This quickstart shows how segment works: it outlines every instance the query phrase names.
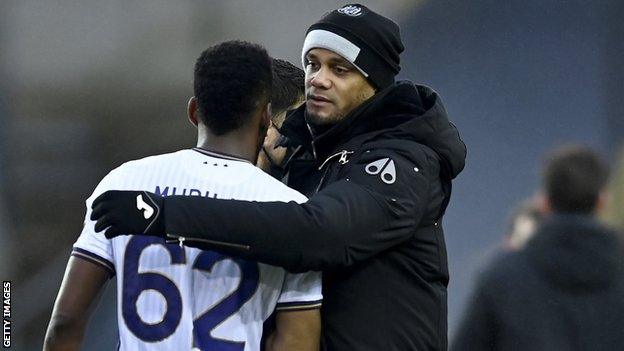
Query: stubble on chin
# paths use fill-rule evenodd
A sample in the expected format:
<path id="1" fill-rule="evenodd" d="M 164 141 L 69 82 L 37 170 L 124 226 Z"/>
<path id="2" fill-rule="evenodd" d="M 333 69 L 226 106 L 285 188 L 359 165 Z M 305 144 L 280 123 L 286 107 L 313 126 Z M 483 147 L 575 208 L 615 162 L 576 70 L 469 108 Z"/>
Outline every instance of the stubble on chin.
<path id="1" fill-rule="evenodd" d="M 364 103 L 373 96 L 364 91 L 355 96 L 354 102 L 351 107 L 344 108 L 349 111 L 342 110 L 336 111 L 332 114 L 326 117 L 322 117 L 316 114 L 312 113 L 306 109 L 308 120 L 312 123 L 316 125 L 320 125 L 335 124 L 339 122 L 345 118 L 348 114 L 359 106 Z"/>
<path id="2" fill-rule="evenodd" d="M 306 116 L 308 121 L 313 124 L 316 125 L 323 126 L 321 125 L 335 124 L 340 121 L 344 118 L 344 115 L 339 112 L 329 115 L 325 117 L 322 117 L 317 114 L 313 113 L 306 109 Z"/>

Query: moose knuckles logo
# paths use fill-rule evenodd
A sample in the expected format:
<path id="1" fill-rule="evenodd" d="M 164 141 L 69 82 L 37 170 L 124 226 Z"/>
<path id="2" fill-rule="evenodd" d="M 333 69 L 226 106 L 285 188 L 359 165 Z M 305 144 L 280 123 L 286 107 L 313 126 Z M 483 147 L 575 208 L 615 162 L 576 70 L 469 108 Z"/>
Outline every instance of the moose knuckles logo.
<path id="1" fill-rule="evenodd" d="M 338 12 L 349 16 L 356 17 L 362 15 L 362 8 L 358 6 L 354 5 L 348 5 L 338 9 Z"/>
<path id="2" fill-rule="evenodd" d="M 383 158 L 376 161 L 369 163 L 365 168 L 366 173 L 372 175 L 376 175 L 380 174 L 381 179 L 384 183 L 389 184 L 393 184 L 396 179 L 396 172 L 395 165 L 392 159 L 388 158 Z"/>

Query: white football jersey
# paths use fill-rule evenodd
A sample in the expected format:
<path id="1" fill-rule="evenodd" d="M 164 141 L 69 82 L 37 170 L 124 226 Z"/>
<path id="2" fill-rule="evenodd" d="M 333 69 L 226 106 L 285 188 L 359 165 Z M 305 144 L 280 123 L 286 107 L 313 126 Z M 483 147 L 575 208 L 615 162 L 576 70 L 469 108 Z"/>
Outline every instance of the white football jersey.
<path id="1" fill-rule="evenodd" d="M 167 243 L 161 238 L 131 235 L 119 236 L 111 240 L 105 238 L 103 232 L 94 233 L 94 222 L 89 219 L 93 200 L 106 190 L 145 190 L 165 196 L 176 195 L 198 196 L 255 201 L 286 201 L 306 202 L 306 197 L 277 181 L 250 163 L 244 160 L 195 148 L 129 162 L 112 171 L 102 180 L 86 203 L 86 214 L 83 231 L 74 245 L 72 255 L 103 266 L 117 276 L 118 312 L 120 350 L 207 350 L 246 351 L 259 350 L 264 320 L 275 310 L 318 308 L 322 299 L 320 273 L 289 274 L 282 268 L 234 258 L 218 253 Z"/>

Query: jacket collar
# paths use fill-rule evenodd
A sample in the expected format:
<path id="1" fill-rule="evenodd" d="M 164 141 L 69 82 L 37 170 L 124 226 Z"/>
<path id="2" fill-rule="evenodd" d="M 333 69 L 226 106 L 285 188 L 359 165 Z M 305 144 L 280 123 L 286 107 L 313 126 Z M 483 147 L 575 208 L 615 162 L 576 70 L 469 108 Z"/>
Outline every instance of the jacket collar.
<path id="1" fill-rule="evenodd" d="M 313 135 L 306 119 L 306 108 L 305 104 L 294 110 L 289 113 L 280 131 L 288 140 L 284 144 L 289 146 L 302 145 L 307 149 L 315 154 L 317 159 L 323 159 L 337 147 L 353 137 L 372 131 L 381 126 L 374 119 L 375 115 L 369 112 L 372 110 L 378 110 L 385 98 L 395 89 L 396 85 L 378 92 L 372 97 L 357 107 L 341 121 L 323 133 L 317 136 Z M 383 115 L 385 111 L 376 111 Z"/>
<path id="2" fill-rule="evenodd" d="M 400 140 L 412 140 L 430 147 L 439 155 L 445 172 L 451 178 L 457 176 L 465 165 L 466 147 L 454 125 L 449 122 L 446 112 L 439 97 L 432 89 L 406 81 L 402 81 L 379 92 L 358 107 L 340 122 L 319 136 L 313 136 L 306 123 L 305 104 L 290 113 L 282 126 L 281 133 L 288 139 L 283 145 L 292 147 L 300 145 L 314 155 L 318 162 L 322 162 L 325 158 L 354 137 L 375 132 L 383 132 L 385 137 Z"/>

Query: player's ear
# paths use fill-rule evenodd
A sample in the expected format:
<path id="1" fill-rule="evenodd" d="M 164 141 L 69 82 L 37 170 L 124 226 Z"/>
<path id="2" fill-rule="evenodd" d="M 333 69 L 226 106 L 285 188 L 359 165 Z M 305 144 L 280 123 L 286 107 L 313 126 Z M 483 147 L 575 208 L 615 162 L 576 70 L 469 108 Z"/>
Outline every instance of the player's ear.
<path id="1" fill-rule="evenodd" d="M 261 129 L 266 132 L 269 128 L 271 124 L 271 118 L 272 114 L 271 103 L 269 102 L 263 110 L 263 111 L 261 115 Z"/>
<path id="2" fill-rule="evenodd" d="M 196 127 L 198 126 L 198 118 L 197 114 L 199 113 L 198 108 L 197 100 L 195 96 L 194 96 L 189 99 L 187 106 L 187 113 L 189 121 Z"/>

